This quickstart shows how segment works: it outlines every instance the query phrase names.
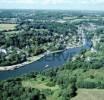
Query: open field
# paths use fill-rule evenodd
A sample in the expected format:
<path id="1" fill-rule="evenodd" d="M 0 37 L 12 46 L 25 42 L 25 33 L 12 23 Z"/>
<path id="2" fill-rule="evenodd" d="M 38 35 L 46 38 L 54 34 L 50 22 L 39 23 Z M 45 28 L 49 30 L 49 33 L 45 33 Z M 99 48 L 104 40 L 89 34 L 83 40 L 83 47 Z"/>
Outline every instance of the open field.
<path id="1" fill-rule="evenodd" d="M 73 100 L 104 100 L 104 90 L 102 89 L 79 89 L 78 91 L 78 95 L 74 98 L 71 99 Z"/>
<path id="2" fill-rule="evenodd" d="M 22 84 L 24 87 L 28 87 L 35 88 L 41 90 L 46 89 L 55 90 L 59 88 L 58 85 L 50 87 L 51 86 L 47 86 L 45 82 L 42 83 L 41 81 L 40 83 L 35 81 L 30 80 L 28 81 L 23 81 Z"/>
<path id="3" fill-rule="evenodd" d="M 0 24 L 0 28 L 1 32 L 3 30 L 10 30 L 15 29 L 16 24 Z"/>
<path id="4" fill-rule="evenodd" d="M 45 79 L 45 78 L 46 77 L 38 76 L 35 81 L 35 79 L 30 79 L 22 81 L 22 86 L 24 87 L 28 87 L 35 88 L 41 90 L 45 89 L 49 89 L 53 91 L 59 89 L 59 86 L 57 85 L 53 86 L 49 86 L 46 84 L 50 82 L 49 79 L 46 79 Z M 41 80 L 43 77 L 45 80 L 43 81 Z"/>
<path id="5" fill-rule="evenodd" d="M 50 86 L 46 85 L 51 81 L 49 79 L 43 76 L 39 76 L 35 79 L 31 79 L 25 80 L 22 81 L 22 85 L 23 87 L 27 87 L 30 88 L 28 87 L 35 88 L 41 91 L 44 90 L 48 90 L 52 91 L 52 94 L 51 94 L 47 96 L 47 100 L 60 100 L 59 96 L 60 90 L 60 89 L 59 85 Z M 46 80 L 43 81 L 40 79 L 44 78 Z"/>

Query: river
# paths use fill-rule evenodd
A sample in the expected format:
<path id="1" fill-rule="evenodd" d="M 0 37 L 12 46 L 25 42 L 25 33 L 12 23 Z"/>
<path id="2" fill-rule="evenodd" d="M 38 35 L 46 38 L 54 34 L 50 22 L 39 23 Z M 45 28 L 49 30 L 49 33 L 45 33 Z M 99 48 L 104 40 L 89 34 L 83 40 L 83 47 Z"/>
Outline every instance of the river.
<path id="1" fill-rule="evenodd" d="M 32 63 L 24 66 L 20 68 L 13 70 L 0 72 L 0 80 L 4 80 L 5 79 L 17 77 L 31 72 L 36 71 L 40 71 L 44 70 L 48 68 L 54 68 L 60 66 L 61 66 L 71 59 L 73 56 L 81 52 L 82 49 L 86 49 L 90 48 L 91 44 L 91 42 L 87 40 L 86 41 L 86 42 L 84 46 L 82 47 L 71 48 L 66 50 L 59 53 L 50 54 L 46 56 L 45 56 L 39 60 Z"/>

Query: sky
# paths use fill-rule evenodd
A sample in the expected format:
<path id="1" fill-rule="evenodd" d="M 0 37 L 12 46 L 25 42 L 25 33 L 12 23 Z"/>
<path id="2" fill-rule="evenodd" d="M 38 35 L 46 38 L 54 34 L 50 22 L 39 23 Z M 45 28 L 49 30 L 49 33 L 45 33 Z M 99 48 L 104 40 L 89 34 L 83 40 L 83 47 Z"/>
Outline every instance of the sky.
<path id="1" fill-rule="evenodd" d="M 0 9 L 55 9 L 70 10 L 104 10 L 104 0 L 0 0 Z"/>

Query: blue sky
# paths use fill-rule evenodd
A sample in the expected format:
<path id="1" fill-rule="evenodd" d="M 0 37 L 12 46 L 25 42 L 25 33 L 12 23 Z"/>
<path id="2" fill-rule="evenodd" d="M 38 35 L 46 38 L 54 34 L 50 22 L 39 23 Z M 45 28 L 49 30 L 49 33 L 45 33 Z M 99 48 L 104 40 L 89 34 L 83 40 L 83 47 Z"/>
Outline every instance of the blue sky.
<path id="1" fill-rule="evenodd" d="M 3 8 L 8 9 L 61 9 L 65 10 L 63 9 L 76 10 L 104 10 L 104 0 L 0 0 L 0 9 L 5 9 Z"/>

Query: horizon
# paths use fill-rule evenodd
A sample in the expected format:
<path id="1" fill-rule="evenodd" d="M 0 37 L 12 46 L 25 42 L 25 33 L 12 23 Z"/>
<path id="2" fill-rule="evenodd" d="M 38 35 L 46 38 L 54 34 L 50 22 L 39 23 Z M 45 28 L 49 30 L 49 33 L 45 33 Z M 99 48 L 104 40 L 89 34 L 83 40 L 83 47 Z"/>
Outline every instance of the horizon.
<path id="1" fill-rule="evenodd" d="M 37 10 L 42 11 L 74 11 L 87 12 L 104 12 L 104 10 L 83 10 L 71 9 L 32 9 L 20 8 L 11 8 L 13 9 L 7 8 L 0 8 L 0 10 L 30 10 L 39 11 Z"/>

